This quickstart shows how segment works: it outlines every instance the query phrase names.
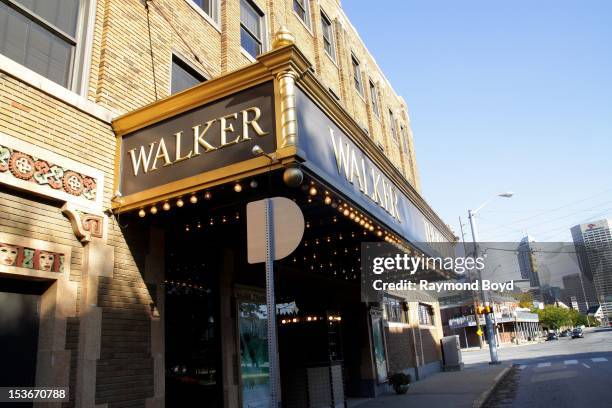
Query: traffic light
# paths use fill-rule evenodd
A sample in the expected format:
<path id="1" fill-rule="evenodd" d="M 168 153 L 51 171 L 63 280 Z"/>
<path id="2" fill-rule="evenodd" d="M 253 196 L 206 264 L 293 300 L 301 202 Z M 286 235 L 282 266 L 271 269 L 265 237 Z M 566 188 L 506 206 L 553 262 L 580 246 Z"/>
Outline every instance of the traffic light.
<path id="1" fill-rule="evenodd" d="M 489 314 L 493 312 L 492 307 L 487 305 L 486 306 L 480 305 L 479 304 L 476 308 L 477 314 Z"/>

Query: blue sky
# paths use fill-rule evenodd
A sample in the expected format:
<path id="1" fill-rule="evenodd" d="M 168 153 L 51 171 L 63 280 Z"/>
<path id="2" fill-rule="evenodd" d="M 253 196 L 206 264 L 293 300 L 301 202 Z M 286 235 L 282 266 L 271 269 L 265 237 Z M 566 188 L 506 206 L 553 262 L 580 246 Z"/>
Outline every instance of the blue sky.
<path id="1" fill-rule="evenodd" d="M 544 241 L 570 241 L 569 227 L 578 223 L 612 216 L 612 1 L 516 0 L 506 2 L 471 0 L 431 0 L 409 1 L 387 0 L 372 8 L 370 1 L 342 0 L 343 8 L 396 91 L 404 97 L 409 106 L 423 195 L 440 216 L 459 233 L 458 215 L 465 219 L 468 208 L 475 208 L 494 193 L 509 190 L 516 192 L 514 198 L 493 200 L 481 213 L 478 220 L 481 241 L 515 241 L 527 232 Z"/>

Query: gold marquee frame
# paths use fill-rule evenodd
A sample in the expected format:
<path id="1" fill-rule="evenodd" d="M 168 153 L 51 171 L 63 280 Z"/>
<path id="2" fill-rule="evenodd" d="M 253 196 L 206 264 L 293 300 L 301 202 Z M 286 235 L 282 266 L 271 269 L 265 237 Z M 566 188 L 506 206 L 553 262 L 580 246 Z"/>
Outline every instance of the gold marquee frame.
<path id="1" fill-rule="evenodd" d="M 329 92 L 314 74 L 310 63 L 301 51 L 296 47 L 293 35 L 283 26 L 275 36 L 272 50 L 257 57 L 256 62 L 238 70 L 228 73 L 176 94 L 150 104 L 113 120 L 112 127 L 117 137 L 114 174 L 114 191 L 119 193 L 118 186 L 120 178 L 120 162 L 123 137 L 135 131 L 268 81 L 273 81 L 276 137 L 276 151 L 271 154 L 274 159 L 273 164 L 268 157 L 256 157 L 152 188 L 113 200 L 113 211 L 117 213 L 129 211 L 219 185 L 281 168 L 291 163 L 301 162 L 305 159 L 298 148 L 298 139 L 295 89 L 298 85 L 352 140 L 416 206 L 431 223 L 451 242 L 455 241 L 455 236 L 449 228 L 428 205 L 421 196 L 381 151 L 359 125 Z"/>

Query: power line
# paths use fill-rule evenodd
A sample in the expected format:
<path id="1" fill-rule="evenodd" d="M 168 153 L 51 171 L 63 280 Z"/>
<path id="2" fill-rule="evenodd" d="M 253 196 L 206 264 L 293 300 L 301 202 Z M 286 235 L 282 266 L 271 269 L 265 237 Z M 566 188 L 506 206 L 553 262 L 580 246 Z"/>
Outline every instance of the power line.
<path id="1" fill-rule="evenodd" d="M 538 213 L 534 215 L 518 219 L 511 221 L 511 223 L 516 223 L 524 221 L 531 219 L 536 218 L 542 215 L 548 214 L 551 212 L 557 211 L 561 209 L 566 208 L 579 203 L 584 202 L 612 191 L 612 188 L 610 188 L 588 197 L 568 203 L 550 210 L 545 210 Z M 493 229 L 486 229 L 480 232 L 483 233 Z"/>

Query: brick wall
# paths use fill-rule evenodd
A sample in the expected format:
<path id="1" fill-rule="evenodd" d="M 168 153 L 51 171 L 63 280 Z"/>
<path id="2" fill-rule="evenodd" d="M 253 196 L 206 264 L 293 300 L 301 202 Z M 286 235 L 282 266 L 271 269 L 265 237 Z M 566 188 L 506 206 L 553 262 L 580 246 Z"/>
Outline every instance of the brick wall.
<path id="1" fill-rule="evenodd" d="M 240 0 L 221 0 L 220 21 L 215 25 L 201 15 L 185 0 L 156 0 L 149 3 L 149 24 L 147 24 L 147 12 L 142 0 L 113 1 L 99 0 L 97 5 L 88 95 L 89 99 L 117 113 L 125 113 L 169 95 L 172 52 L 177 53 L 209 78 L 237 69 L 251 62 L 240 47 Z M 393 90 L 336 0 L 310 1 L 310 23 L 307 27 L 293 10 L 292 0 L 252 0 L 266 16 L 265 48 L 269 49 L 274 34 L 281 25 L 286 25 L 296 38 L 296 43 L 313 65 L 315 73 L 324 84 L 340 97 L 340 102 L 369 134 L 373 140 L 380 143 L 389 157 L 412 185 L 419 189 L 412 137 L 406 103 Z M 324 50 L 321 30 L 321 9 L 334 24 L 336 53 L 334 61 Z M 407 146 L 401 136 L 399 145 L 391 136 L 389 113 L 390 108 L 393 112 L 397 131 L 403 126 L 408 130 Z M 356 91 L 353 80 L 351 53 L 360 61 L 363 96 Z M 369 84 L 370 78 L 377 85 L 378 93 L 379 116 L 372 112 Z"/>

